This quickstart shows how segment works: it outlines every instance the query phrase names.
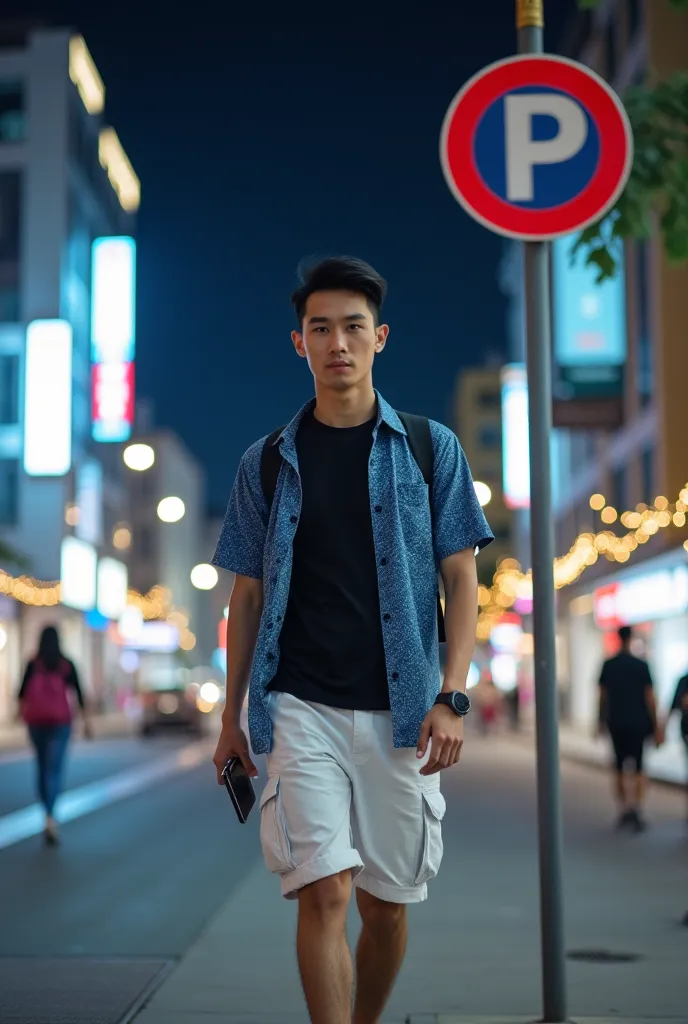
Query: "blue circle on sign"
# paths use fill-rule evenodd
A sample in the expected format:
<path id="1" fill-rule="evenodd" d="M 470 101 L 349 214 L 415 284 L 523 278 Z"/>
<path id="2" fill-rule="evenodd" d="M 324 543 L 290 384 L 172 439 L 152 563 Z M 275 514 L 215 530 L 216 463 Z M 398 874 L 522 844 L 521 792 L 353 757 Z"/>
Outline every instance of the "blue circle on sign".
<path id="1" fill-rule="evenodd" d="M 506 170 L 505 97 L 512 94 L 555 93 L 573 99 L 568 93 L 543 86 L 527 86 L 510 90 L 489 106 L 478 124 L 475 134 L 473 150 L 476 168 L 488 188 L 503 200 L 513 205 L 529 209 L 550 209 L 568 202 L 588 186 L 596 171 L 600 157 L 600 138 L 597 126 L 583 105 L 578 104 L 585 117 L 588 130 L 584 145 L 569 160 L 551 164 L 536 164 L 533 168 L 533 200 L 515 201 L 507 197 Z M 546 141 L 555 137 L 558 130 L 558 121 L 551 115 L 534 114 L 532 118 L 532 141 Z"/>

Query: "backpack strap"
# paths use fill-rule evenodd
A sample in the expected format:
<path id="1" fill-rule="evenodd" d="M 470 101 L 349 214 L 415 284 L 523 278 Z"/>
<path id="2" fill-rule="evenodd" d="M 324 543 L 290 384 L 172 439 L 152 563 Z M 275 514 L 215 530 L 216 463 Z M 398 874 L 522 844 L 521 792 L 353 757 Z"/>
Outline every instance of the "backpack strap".
<path id="1" fill-rule="evenodd" d="M 282 426 L 273 431 L 266 439 L 261 452 L 260 467 L 260 479 L 264 497 L 269 509 L 271 508 L 282 462 L 282 455 L 276 442 L 285 428 Z"/>
<path id="2" fill-rule="evenodd" d="M 421 416 L 398 411 L 397 414 L 407 432 L 407 438 L 410 450 L 417 464 L 421 471 L 428 490 L 431 518 L 433 517 L 434 450 L 430 425 L 428 418 Z M 437 618 L 439 643 L 446 643 L 446 634 L 440 594 L 438 588 L 437 599 Z"/>

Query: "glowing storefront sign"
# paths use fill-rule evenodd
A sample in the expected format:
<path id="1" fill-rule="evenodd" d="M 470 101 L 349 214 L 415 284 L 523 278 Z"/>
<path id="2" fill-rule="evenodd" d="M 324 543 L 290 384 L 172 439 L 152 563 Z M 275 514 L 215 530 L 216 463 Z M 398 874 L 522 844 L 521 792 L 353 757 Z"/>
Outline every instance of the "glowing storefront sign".
<path id="1" fill-rule="evenodd" d="M 127 607 L 128 585 L 128 574 L 127 567 L 120 561 L 110 558 L 102 558 L 98 564 L 97 579 L 97 609 L 102 616 L 110 620 L 118 620 Z"/>
<path id="2" fill-rule="evenodd" d="M 180 636 L 178 628 L 170 623 L 161 621 L 147 621 L 142 624 L 140 630 L 135 634 L 124 639 L 124 646 L 133 650 L 148 651 L 154 651 L 164 653 L 171 653 L 178 650 Z"/>
<path id="3" fill-rule="evenodd" d="M 61 603 L 69 607 L 87 612 L 94 608 L 96 603 L 96 576 L 97 556 L 95 548 L 91 545 L 74 537 L 67 537 L 62 541 L 60 578 L 61 586 Z"/>
<path id="4" fill-rule="evenodd" d="M 130 438 L 134 415 L 134 396 L 136 244 L 131 237 L 100 237 L 93 242 L 92 257 L 92 295 L 91 346 L 93 369 L 92 394 L 93 436 L 96 441 L 122 443 Z"/>
<path id="5" fill-rule="evenodd" d="M 505 505 L 510 509 L 519 509 L 528 508 L 530 503 L 529 480 L 528 393 L 525 367 L 519 364 L 514 364 L 504 367 L 501 376 L 502 400 L 503 473 L 503 489 Z"/>
<path id="6" fill-rule="evenodd" d="M 570 253 L 574 238 L 567 236 L 554 241 L 552 248 L 553 280 L 553 316 L 555 371 L 554 394 L 554 426 L 591 428 L 615 425 L 622 412 L 623 376 L 626 359 L 626 307 L 623 248 L 618 246 L 615 255 L 619 263 L 615 277 L 598 284 L 596 266 L 586 264 L 581 255 L 572 263 Z"/>
<path id="7" fill-rule="evenodd" d="M 78 468 L 77 479 L 76 503 L 79 513 L 75 531 L 77 537 L 87 542 L 97 545 L 102 541 L 102 494 L 103 488 L 102 469 L 99 463 L 94 461 L 88 461 Z"/>
<path id="8" fill-rule="evenodd" d="M 72 327 L 66 320 L 37 320 L 28 325 L 26 344 L 24 441 L 24 471 L 31 476 L 63 476 L 71 468 L 72 442 Z"/>
<path id="9" fill-rule="evenodd" d="M 604 586 L 595 591 L 593 596 L 595 621 L 599 627 L 606 630 L 680 615 L 688 611 L 688 566 L 680 565 L 672 569 L 661 570 Z"/>

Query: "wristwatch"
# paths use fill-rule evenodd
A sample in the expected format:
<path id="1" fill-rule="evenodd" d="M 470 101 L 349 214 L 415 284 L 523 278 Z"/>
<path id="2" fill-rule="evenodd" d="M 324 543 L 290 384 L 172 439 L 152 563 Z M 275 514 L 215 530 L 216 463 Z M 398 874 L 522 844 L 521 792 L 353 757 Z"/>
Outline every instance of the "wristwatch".
<path id="1" fill-rule="evenodd" d="M 440 693 L 435 700 L 435 704 L 443 704 L 449 706 L 457 716 L 462 717 L 466 716 L 471 708 L 471 703 L 466 694 L 460 691 L 452 691 L 447 693 Z"/>

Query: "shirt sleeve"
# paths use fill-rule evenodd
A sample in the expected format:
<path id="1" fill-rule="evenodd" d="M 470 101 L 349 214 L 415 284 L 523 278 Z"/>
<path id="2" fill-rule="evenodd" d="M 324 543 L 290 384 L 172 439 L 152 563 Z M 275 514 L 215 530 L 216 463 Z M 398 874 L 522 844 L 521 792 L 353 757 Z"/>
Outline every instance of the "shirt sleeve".
<path id="1" fill-rule="evenodd" d="M 256 579 L 263 579 L 263 555 L 269 517 L 269 510 L 263 494 L 260 478 L 260 460 L 264 441 L 260 441 L 247 451 L 241 461 L 227 508 L 222 529 L 212 561 L 213 565 L 238 574 Z"/>
<path id="2" fill-rule="evenodd" d="M 466 548 L 480 549 L 488 545 L 494 538 L 476 495 L 468 462 L 456 436 L 446 427 L 431 421 L 431 429 L 434 451 L 433 502 L 433 524 L 435 553 L 438 562 Z"/>
<path id="3" fill-rule="evenodd" d="M 76 668 L 72 662 L 68 662 L 69 670 L 65 680 L 66 685 L 71 686 L 75 691 L 79 705 L 83 709 L 85 704 L 82 690 Z"/>

